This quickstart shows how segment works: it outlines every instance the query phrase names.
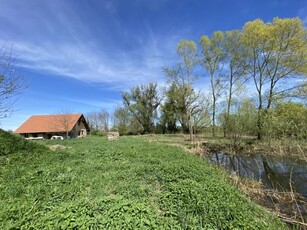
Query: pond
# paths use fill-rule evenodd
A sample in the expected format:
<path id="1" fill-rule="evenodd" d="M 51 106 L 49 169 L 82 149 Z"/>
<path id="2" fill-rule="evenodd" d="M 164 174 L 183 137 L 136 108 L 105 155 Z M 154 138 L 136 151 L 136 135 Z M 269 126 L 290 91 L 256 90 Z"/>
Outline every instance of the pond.
<path id="1" fill-rule="evenodd" d="M 268 156 L 266 156 L 259 154 L 251 156 L 241 155 L 228 155 L 219 151 L 218 153 L 213 154 L 206 157 L 209 162 L 212 163 L 224 166 L 230 173 L 235 172 L 239 176 L 244 178 L 248 177 L 253 179 L 257 181 L 261 181 L 265 188 L 268 188 L 286 192 L 291 191 L 299 193 L 307 199 L 307 162 L 291 158 Z"/>

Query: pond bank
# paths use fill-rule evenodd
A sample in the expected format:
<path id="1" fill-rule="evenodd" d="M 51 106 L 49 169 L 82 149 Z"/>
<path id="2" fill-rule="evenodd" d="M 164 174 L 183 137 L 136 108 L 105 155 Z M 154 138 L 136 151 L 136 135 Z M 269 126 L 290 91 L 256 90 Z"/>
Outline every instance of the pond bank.
<path id="1" fill-rule="evenodd" d="M 207 153 L 224 152 L 230 154 L 253 155 L 260 153 L 263 155 L 275 156 L 286 157 L 290 157 L 298 159 L 307 162 L 307 142 L 296 140 L 287 139 L 275 140 L 265 140 L 259 141 L 255 139 L 251 138 L 246 138 L 236 142 L 233 142 L 233 140 L 224 138 L 204 138 L 206 139 L 196 141 L 193 145 L 195 147 L 201 148 L 203 153 Z"/>
<path id="2" fill-rule="evenodd" d="M 234 154 L 229 155 L 222 152 L 217 152 L 210 155 L 204 155 L 204 158 L 208 160 L 208 162 L 222 166 L 230 173 L 234 172 L 239 176 L 243 178 L 249 178 L 261 182 L 266 189 L 272 189 L 281 192 L 296 192 L 307 198 L 307 163 L 301 160 L 289 157 L 270 156 L 259 154 L 250 155 Z"/>
<path id="3" fill-rule="evenodd" d="M 288 223 L 300 226 L 300 229 L 307 229 L 307 153 L 306 144 L 294 141 L 291 144 L 290 141 L 280 140 L 272 142 L 260 142 L 253 140 L 246 140 L 235 146 L 231 144 L 229 140 L 224 139 L 220 142 L 215 139 L 211 139 L 194 144 L 190 151 L 202 156 L 209 162 L 220 165 L 225 170 L 229 173 L 231 179 L 250 199 L 274 212 L 284 221 Z M 285 146 L 280 145 L 284 142 Z"/>
<path id="4" fill-rule="evenodd" d="M 218 165 L 224 168 L 230 175 L 231 180 L 247 195 L 252 198 L 255 202 L 264 206 L 277 213 L 284 218 L 288 218 L 293 221 L 295 220 L 303 223 L 307 223 L 307 163 L 304 161 L 286 157 L 267 156 L 259 154 L 253 155 L 230 155 L 220 152 L 215 152 L 217 153 L 204 155 L 204 158 L 210 163 Z"/>

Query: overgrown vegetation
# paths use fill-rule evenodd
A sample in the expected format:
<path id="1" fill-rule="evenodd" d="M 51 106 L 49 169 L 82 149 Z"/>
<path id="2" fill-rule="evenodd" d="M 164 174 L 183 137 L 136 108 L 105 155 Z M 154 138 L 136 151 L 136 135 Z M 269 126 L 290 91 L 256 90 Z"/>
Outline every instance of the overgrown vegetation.
<path id="1" fill-rule="evenodd" d="M 120 229 L 284 229 L 288 228 L 269 212 L 258 206 L 242 195 L 235 187 L 228 183 L 227 176 L 223 174 L 216 168 L 207 164 L 199 158 L 184 152 L 180 148 L 147 142 L 137 137 L 122 137 L 119 141 L 109 142 L 105 138 L 97 137 L 60 141 L 45 141 L 39 142 L 48 146 L 56 144 L 64 147 L 53 151 L 42 146 L 43 152 L 36 149 L 39 144 L 24 142 L 24 146 L 30 146 L 34 147 L 11 151 L 9 155 L 0 155 L 0 229 L 48 229 Z M 1 143 L 10 143 L 16 141 L 15 136 L 6 134 L 1 136 Z"/>
<path id="2" fill-rule="evenodd" d="M 37 154 L 46 152 L 47 148 L 46 147 L 33 142 L 30 142 L 26 140 L 22 137 L 18 135 L 13 135 L 7 132 L 0 129 L 0 156 L 3 156 L 11 154 L 21 153 L 25 154 L 29 154 L 33 152 L 36 152 Z"/>

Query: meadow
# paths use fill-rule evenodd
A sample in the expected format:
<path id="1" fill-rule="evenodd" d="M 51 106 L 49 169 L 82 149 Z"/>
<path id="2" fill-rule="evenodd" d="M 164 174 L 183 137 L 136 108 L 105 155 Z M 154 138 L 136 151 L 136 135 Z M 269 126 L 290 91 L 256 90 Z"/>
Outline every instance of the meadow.
<path id="1" fill-rule="evenodd" d="M 182 148 L 158 143 L 150 143 L 143 138 L 135 137 L 122 137 L 117 141 L 107 141 L 105 137 L 92 136 L 88 138 L 59 141 L 48 141 L 30 142 L 18 137 L 0 131 L 0 229 L 288 229 L 271 213 L 257 205 L 241 194 L 237 188 L 231 184 L 227 175 L 198 157 L 186 152 Z"/>

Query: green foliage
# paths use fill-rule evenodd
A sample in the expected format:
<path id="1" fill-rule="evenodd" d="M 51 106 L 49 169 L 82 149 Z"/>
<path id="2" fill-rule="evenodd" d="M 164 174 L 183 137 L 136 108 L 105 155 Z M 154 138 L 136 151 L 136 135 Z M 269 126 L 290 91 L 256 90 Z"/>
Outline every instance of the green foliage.
<path id="1" fill-rule="evenodd" d="M 286 138 L 307 139 L 307 107 L 302 104 L 298 103 L 290 102 L 282 102 L 278 103 L 276 107 L 268 111 L 264 116 L 264 133 L 267 137 L 280 138 Z"/>
<path id="2" fill-rule="evenodd" d="M 114 118 L 114 128 L 113 126 L 114 131 L 118 131 L 120 135 L 124 135 L 128 134 L 129 124 L 131 120 L 129 113 L 127 108 L 117 107 L 114 112 L 113 114 Z"/>
<path id="3" fill-rule="evenodd" d="M 45 147 L 33 142 L 34 141 L 29 141 L 18 135 L 13 135 L 7 132 L 0 129 L 0 155 L 7 155 L 12 154 L 17 152 L 24 153 L 31 153 L 32 151 L 41 152 L 45 152 L 48 150 Z"/>
<path id="4" fill-rule="evenodd" d="M 92 132 L 91 130 L 91 135 L 101 136 L 104 137 L 102 136 L 107 136 L 107 132 L 103 131 L 93 130 Z"/>
<path id="5" fill-rule="evenodd" d="M 289 80 L 294 77 L 298 77 L 305 78 L 307 73 L 306 62 L 307 64 L 307 33 L 302 21 L 298 18 L 288 18 L 284 19 L 274 18 L 273 22 L 269 23 L 265 23 L 259 19 L 249 22 L 244 25 L 241 43 L 247 48 L 248 54 L 246 59 L 249 72 L 254 83 L 258 98 L 258 139 L 261 139 L 262 131 L 264 125 L 262 117 L 264 110 L 270 109 L 274 102 L 278 99 L 287 97 L 291 92 L 301 85 L 296 83 L 298 82 Z"/>
<path id="6" fill-rule="evenodd" d="M 185 101 L 187 92 L 185 91 L 183 87 L 173 82 L 170 87 L 166 92 L 165 94 L 166 94 L 165 102 L 162 104 L 161 109 L 162 114 L 160 119 L 161 123 L 162 124 L 164 129 L 164 133 L 174 133 L 178 131 L 177 124 L 177 122 L 180 122 L 183 132 L 188 132 L 188 122 L 186 118 L 187 110 Z"/>
<path id="7" fill-rule="evenodd" d="M 166 131 L 174 132 L 176 129 L 176 123 L 178 122 L 180 123 L 182 132 L 187 133 L 189 132 L 189 125 L 191 124 L 192 120 L 190 113 L 192 109 L 192 101 L 195 100 L 195 93 L 192 84 L 187 76 L 183 74 L 182 68 L 180 65 L 173 69 L 164 68 L 164 71 L 171 84 L 169 88 L 166 92 L 166 99 L 164 103 L 161 108 L 162 108 L 162 115 L 161 119 L 162 123 L 166 126 Z"/>
<path id="8" fill-rule="evenodd" d="M 182 59 L 182 66 L 185 73 L 184 74 L 188 81 L 187 83 L 189 86 L 192 82 L 191 80 L 193 70 L 198 63 L 197 56 L 197 46 L 195 42 L 191 40 L 182 40 L 178 43 L 177 48 L 177 53 Z"/>
<path id="9" fill-rule="evenodd" d="M 239 138 L 243 136 L 244 135 L 249 135 L 253 136 L 256 134 L 257 112 L 255 104 L 250 100 L 246 99 L 245 99 L 239 105 L 238 104 L 236 109 L 233 113 L 228 115 L 228 119 L 226 122 L 225 117 L 227 117 L 223 114 L 220 115 L 220 121 L 222 125 L 227 127 L 227 133 L 229 137 L 234 138 Z"/>
<path id="10" fill-rule="evenodd" d="M 260 18 L 246 23 L 242 30 L 238 30 L 225 32 L 217 31 L 210 37 L 206 36 L 202 36 L 200 40 L 200 45 L 202 50 L 201 63 L 205 70 L 205 74 L 210 80 L 212 99 L 212 133 L 214 136 L 215 119 L 215 115 L 221 112 L 216 105 L 222 94 L 227 93 L 227 107 L 225 117 L 224 136 L 227 136 L 227 126 L 229 126 L 233 96 L 244 84 L 250 80 L 254 85 L 254 91 L 257 96 L 258 122 L 257 120 L 258 139 L 261 139 L 262 129 L 264 125 L 262 117 L 263 113 L 273 105 L 277 101 L 289 97 L 295 97 L 306 98 L 305 90 L 307 69 L 307 33 L 303 23 L 299 18 L 276 18 L 271 22 L 265 23 Z M 301 78 L 301 81 L 293 80 L 295 78 Z"/>
<path id="11" fill-rule="evenodd" d="M 87 138 L 60 141 L 63 150 L 38 152 L 33 149 L 27 154 L 16 152 L 6 156 L 0 156 L 0 165 L 1 169 L 0 180 L 0 229 L 7 229 L 282 229 L 286 228 L 271 214 L 252 203 L 241 195 L 235 187 L 229 184 L 225 175 L 199 158 L 184 152 L 178 148 L 145 142 L 141 137 L 122 137 L 119 141 L 111 142 L 99 137 L 92 136 Z M 51 141 L 39 142 L 49 145 L 55 143 Z"/>
<path id="12" fill-rule="evenodd" d="M 126 92 L 122 94 L 124 104 L 131 114 L 142 127 L 143 128 L 142 133 L 152 133 L 154 129 L 154 120 L 157 116 L 157 112 L 156 110 L 160 104 L 161 99 L 158 93 L 157 84 L 155 83 L 148 83 L 150 84 L 138 86 L 131 89 L 130 92 Z"/>
<path id="13" fill-rule="evenodd" d="M 197 109 L 200 105 L 196 102 L 197 96 L 193 88 L 193 85 L 198 76 L 195 72 L 196 67 L 199 63 L 197 51 L 197 46 L 195 42 L 191 40 L 181 40 L 177 45 L 177 53 L 180 58 L 179 63 L 175 67 L 169 68 L 164 68 L 165 73 L 168 81 L 171 85 L 167 93 L 167 100 L 164 106 L 162 123 L 164 122 L 167 126 L 166 128 L 174 132 L 175 128 L 176 120 L 180 122 L 182 131 L 186 133 L 189 132 L 191 141 L 192 141 L 193 127 L 193 117 L 196 113 L 192 111 Z"/>

